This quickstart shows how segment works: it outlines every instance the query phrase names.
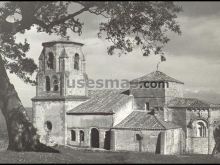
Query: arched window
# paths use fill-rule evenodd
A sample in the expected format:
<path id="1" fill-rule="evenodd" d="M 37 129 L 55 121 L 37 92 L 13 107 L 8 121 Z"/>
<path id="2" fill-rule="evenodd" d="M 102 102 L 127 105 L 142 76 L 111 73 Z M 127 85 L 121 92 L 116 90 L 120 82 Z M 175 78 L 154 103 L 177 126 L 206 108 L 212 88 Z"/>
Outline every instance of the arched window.
<path id="1" fill-rule="evenodd" d="M 143 151 L 142 150 L 142 144 L 143 136 L 140 134 L 136 134 L 136 141 L 138 141 L 139 145 L 139 152 Z"/>
<path id="2" fill-rule="evenodd" d="M 150 102 L 146 102 L 145 105 L 145 110 L 150 110 L 149 103 Z"/>
<path id="3" fill-rule="evenodd" d="M 207 130 L 206 132 L 207 128 L 206 123 L 203 121 L 197 121 L 196 126 L 197 137 L 206 137 L 206 134 Z"/>
<path id="4" fill-rule="evenodd" d="M 76 53 L 74 59 L 74 68 L 75 70 L 79 70 L 79 55 L 80 54 Z"/>
<path id="5" fill-rule="evenodd" d="M 84 131 L 80 130 L 80 142 L 83 141 L 84 141 Z"/>
<path id="6" fill-rule="evenodd" d="M 49 132 L 52 130 L 52 123 L 50 121 L 46 121 L 45 124 L 45 129 L 48 133 Z"/>
<path id="7" fill-rule="evenodd" d="M 48 68 L 53 69 L 54 69 L 54 54 L 51 52 L 50 51 L 48 55 L 47 64 Z"/>
<path id="8" fill-rule="evenodd" d="M 73 130 L 71 130 L 71 139 L 72 141 L 76 141 L 76 132 Z"/>
<path id="9" fill-rule="evenodd" d="M 53 76 L 53 91 L 58 91 L 59 89 L 59 84 L 57 76 Z"/>
<path id="10" fill-rule="evenodd" d="M 143 136 L 140 134 L 136 134 L 136 140 L 139 141 L 143 139 Z"/>
<path id="11" fill-rule="evenodd" d="M 46 76 L 46 91 L 50 91 L 50 80 L 49 76 Z"/>

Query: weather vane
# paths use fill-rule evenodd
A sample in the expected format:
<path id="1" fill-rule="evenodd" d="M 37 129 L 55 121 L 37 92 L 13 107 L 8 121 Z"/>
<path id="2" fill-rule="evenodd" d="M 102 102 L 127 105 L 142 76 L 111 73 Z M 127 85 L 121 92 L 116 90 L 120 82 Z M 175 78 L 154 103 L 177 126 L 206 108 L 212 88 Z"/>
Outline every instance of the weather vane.
<path id="1" fill-rule="evenodd" d="M 161 55 L 160 56 L 160 60 L 157 64 L 156 72 L 157 71 L 159 70 L 159 64 L 164 61 L 166 61 L 166 60 L 165 56 Z"/>

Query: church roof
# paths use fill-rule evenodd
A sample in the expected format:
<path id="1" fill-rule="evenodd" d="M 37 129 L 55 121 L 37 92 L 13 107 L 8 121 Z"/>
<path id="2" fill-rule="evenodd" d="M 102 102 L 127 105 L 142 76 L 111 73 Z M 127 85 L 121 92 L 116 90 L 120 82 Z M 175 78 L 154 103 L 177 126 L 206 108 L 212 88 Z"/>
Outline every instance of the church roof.
<path id="1" fill-rule="evenodd" d="M 56 95 L 47 97 L 49 96 L 45 95 L 43 96 L 36 96 L 31 99 L 33 101 L 60 101 L 71 100 L 75 100 L 73 101 L 77 100 L 84 101 L 89 99 L 89 97 L 85 96 L 62 96 Z"/>
<path id="2" fill-rule="evenodd" d="M 45 52 L 45 48 L 43 48 L 40 55 L 38 59 L 41 60 L 43 60 Z"/>
<path id="3" fill-rule="evenodd" d="M 178 107 L 193 108 L 208 108 L 212 106 L 214 106 L 214 104 L 209 103 L 205 101 L 200 100 L 195 98 L 175 98 L 171 100 L 170 100 L 167 105 L 169 107 Z"/>
<path id="4" fill-rule="evenodd" d="M 85 45 L 79 42 L 69 41 L 71 40 L 65 39 L 61 39 L 59 40 L 54 40 L 46 42 L 44 42 L 43 41 L 42 46 L 53 45 L 58 43 L 67 44 L 73 44 L 81 46 Z"/>
<path id="5" fill-rule="evenodd" d="M 84 102 L 78 106 L 71 110 L 66 113 L 69 114 L 109 114 L 113 114 L 118 110 L 120 110 L 121 106 L 130 101 L 131 100 L 131 96 L 128 96 L 130 95 L 124 93 L 125 90 L 113 89 L 107 89 L 103 90 L 89 90 L 89 95 L 90 99 Z"/>
<path id="6" fill-rule="evenodd" d="M 171 122 L 166 122 L 162 120 L 160 116 L 150 114 L 146 111 L 142 110 L 137 110 L 135 111 L 134 111 L 130 114 L 123 120 L 118 124 L 115 127 L 114 125 L 114 129 L 129 129 L 154 130 L 163 130 L 179 128 L 181 127 Z"/>
<path id="7" fill-rule="evenodd" d="M 171 77 L 160 71 L 155 71 L 153 72 L 152 72 L 149 74 L 143 76 L 139 78 L 132 80 L 131 83 L 134 83 L 147 81 L 152 82 L 150 81 L 159 82 L 157 81 L 162 82 L 160 81 L 165 82 L 174 82 L 184 84 L 184 83 Z"/>

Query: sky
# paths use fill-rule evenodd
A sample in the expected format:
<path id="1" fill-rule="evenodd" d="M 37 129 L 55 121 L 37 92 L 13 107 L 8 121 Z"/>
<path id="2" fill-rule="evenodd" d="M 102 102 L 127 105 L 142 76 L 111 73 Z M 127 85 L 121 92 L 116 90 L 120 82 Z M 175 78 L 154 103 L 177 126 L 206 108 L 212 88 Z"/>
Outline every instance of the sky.
<path id="1" fill-rule="evenodd" d="M 182 35 L 170 34 L 171 41 L 165 46 L 165 53 L 166 61 L 160 64 L 159 70 L 174 78 L 184 82 L 184 97 L 194 97 L 216 103 L 220 103 L 220 27 L 220 2 L 191 2 L 174 2 L 183 7 L 183 12 L 179 13 L 177 21 L 179 22 L 182 31 Z M 156 66 L 160 59 L 159 56 L 155 56 L 143 57 L 138 50 L 129 54 L 120 56 L 116 55 L 110 56 L 107 53 L 108 42 L 104 40 L 98 39 L 97 35 L 99 24 L 104 18 L 85 13 L 80 16 L 80 20 L 84 22 L 83 33 L 81 36 L 69 32 L 70 40 L 78 42 L 84 43 L 83 50 L 86 57 L 86 68 L 89 78 L 98 79 L 102 78 L 111 79 L 126 79 L 131 80 L 147 74 L 156 70 Z M 37 33 L 35 27 L 30 30 L 24 35 L 19 34 L 16 36 L 18 41 L 23 41 L 26 37 L 31 46 L 28 56 L 33 57 L 38 65 L 38 58 L 42 49 L 42 42 L 48 41 L 61 38 L 54 35 L 50 36 L 44 33 Z M 36 87 L 25 83 L 14 75 L 9 74 L 10 80 L 14 84 L 24 106 L 28 107 L 32 106 L 31 98 L 36 95 Z"/>

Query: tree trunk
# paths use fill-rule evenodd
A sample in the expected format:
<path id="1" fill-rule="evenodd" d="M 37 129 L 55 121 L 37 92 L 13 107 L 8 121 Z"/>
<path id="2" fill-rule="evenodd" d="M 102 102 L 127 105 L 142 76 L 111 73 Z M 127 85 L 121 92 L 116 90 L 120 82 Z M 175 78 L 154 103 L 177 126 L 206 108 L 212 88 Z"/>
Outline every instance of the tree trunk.
<path id="1" fill-rule="evenodd" d="M 212 152 L 212 155 L 215 156 L 220 154 L 220 138 L 215 138 L 215 145 Z"/>
<path id="2" fill-rule="evenodd" d="M 17 93 L 13 85 L 11 84 L 4 66 L 4 63 L 1 56 L 0 57 L 0 108 L 4 116 L 6 121 L 9 140 L 9 143 L 8 150 L 21 151 L 27 151 L 48 152 L 59 152 L 54 149 L 47 146 L 39 142 L 39 137 L 36 132 L 36 130 L 28 117 L 25 109 L 21 102 Z"/>

